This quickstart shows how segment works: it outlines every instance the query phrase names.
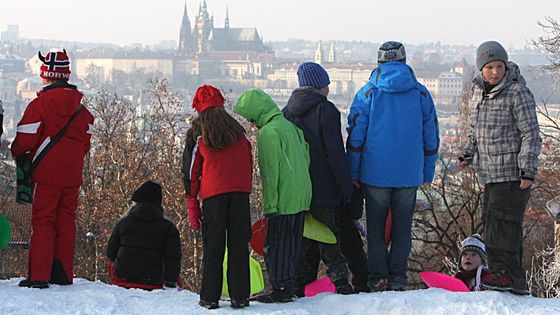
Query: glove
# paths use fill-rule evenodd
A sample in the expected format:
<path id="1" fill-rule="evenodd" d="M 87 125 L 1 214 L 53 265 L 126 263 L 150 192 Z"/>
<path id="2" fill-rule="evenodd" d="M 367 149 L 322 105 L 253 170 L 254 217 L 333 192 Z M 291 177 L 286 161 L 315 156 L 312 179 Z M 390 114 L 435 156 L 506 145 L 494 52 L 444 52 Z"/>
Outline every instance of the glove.
<path id="1" fill-rule="evenodd" d="M 187 203 L 188 219 L 191 226 L 195 231 L 199 231 L 201 226 L 202 213 L 201 211 L 199 202 L 197 198 L 195 197 L 188 196 L 187 199 Z"/>
<path id="2" fill-rule="evenodd" d="M 367 231 L 364 227 L 359 220 L 353 220 L 354 225 L 358 231 L 359 233 L 362 237 L 367 238 Z"/>
<path id="3" fill-rule="evenodd" d="M 166 290 L 172 290 L 177 288 L 177 286 L 176 282 L 166 281 L 165 282 L 163 286 L 163 289 Z"/>

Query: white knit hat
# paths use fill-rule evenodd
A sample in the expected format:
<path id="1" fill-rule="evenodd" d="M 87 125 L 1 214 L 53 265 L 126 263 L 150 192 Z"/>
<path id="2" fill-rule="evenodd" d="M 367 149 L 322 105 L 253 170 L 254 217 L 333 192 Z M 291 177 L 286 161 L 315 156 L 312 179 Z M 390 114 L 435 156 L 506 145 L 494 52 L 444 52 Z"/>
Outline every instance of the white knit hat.
<path id="1" fill-rule="evenodd" d="M 465 251 L 471 251 L 475 252 L 481 257 L 482 263 L 482 264 L 486 266 L 487 264 L 487 258 L 486 254 L 485 245 L 480 235 L 478 234 L 474 234 L 469 237 L 468 237 L 461 242 L 461 257 Z"/>

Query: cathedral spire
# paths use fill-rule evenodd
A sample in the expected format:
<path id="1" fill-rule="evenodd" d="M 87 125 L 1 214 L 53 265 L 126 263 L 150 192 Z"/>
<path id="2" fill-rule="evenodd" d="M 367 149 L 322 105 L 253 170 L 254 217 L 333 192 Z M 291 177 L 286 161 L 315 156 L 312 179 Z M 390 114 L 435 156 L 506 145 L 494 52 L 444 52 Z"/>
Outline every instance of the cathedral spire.
<path id="1" fill-rule="evenodd" d="M 315 52 L 315 63 L 320 64 L 322 64 L 324 60 L 323 57 L 322 41 L 319 41 L 319 43 Z"/>
<path id="2" fill-rule="evenodd" d="M 193 52 L 193 44 L 190 21 L 188 15 L 187 8 L 187 4 L 185 0 L 184 12 L 182 19 L 180 31 L 179 46 L 179 53 L 183 54 L 187 54 Z"/>
<path id="3" fill-rule="evenodd" d="M 224 27 L 225 29 L 229 29 L 230 25 L 229 14 L 228 6 L 226 6 L 226 14 Z"/>
<path id="4" fill-rule="evenodd" d="M 328 62 L 331 63 L 336 63 L 336 53 L 334 41 L 331 44 L 330 51 L 329 49 Z"/>

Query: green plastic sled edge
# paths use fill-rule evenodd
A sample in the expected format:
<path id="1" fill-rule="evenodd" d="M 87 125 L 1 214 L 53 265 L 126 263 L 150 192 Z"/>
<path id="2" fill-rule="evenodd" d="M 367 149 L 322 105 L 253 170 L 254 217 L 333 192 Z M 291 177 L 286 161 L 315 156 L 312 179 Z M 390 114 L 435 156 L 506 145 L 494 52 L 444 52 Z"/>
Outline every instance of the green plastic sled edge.
<path id="1" fill-rule="evenodd" d="M 310 239 L 329 244 L 335 244 L 337 241 L 336 237 L 332 231 L 323 223 L 318 220 L 312 216 L 309 211 L 305 216 L 303 236 Z"/>
<path id="2" fill-rule="evenodd" d="M 254 295 L 260 292 L 264 289 L 264 282 L 262 270 L 259 262 L 250 256 L 249 258 L 250 286 L 250 295 Z M 222 291 L 221 295 L 229 298 L 229 294 L 227 282 L 227 258 L 228 256 L 227 249 L 224 256 L 223 267 L 223 272 Z"/>

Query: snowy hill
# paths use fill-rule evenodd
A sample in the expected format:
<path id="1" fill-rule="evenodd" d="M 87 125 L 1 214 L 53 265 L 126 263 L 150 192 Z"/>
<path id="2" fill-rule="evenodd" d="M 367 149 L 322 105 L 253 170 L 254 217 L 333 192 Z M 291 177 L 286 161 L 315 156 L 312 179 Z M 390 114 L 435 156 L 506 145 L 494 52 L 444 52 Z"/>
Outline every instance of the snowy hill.
<path id="1" fill-rule="evenodd" d="M 517 296 L 507 293 L 491 292 L 469 293 L 452 293 L 438 289 L 419 290 L 403 292 L 385 292 L 344 296 L 332 294 L 323 294 L 310 298 L 302 298 L 292 303 L 282 304 L 262 304 L 253 301 L 250 307 L 242 310 L 234 310 L 229 307 L 229 302 L 220 302 L 220 309 L 209 311 L 198 306 L 198 294 L 186 291 L 168 291 L 158 290 L 150 292 L 134 289 L 129 290 L 105 284 L 101 282 L 92 282 L 82 279 L 75 279 L 75 284 L 71 286 L 52 286 L 46 290 L 19 288 L 17 284 L 21 278 L 0 281 L 0 314 L 157 314 L 289 314 L 402 314 L 471 314 L 524 314 L 539 315 L 560 314 L 560 299 L 541 299 L 528 296 Z"/>

